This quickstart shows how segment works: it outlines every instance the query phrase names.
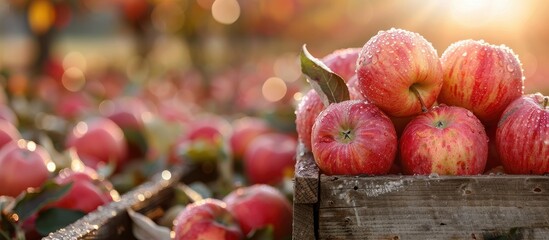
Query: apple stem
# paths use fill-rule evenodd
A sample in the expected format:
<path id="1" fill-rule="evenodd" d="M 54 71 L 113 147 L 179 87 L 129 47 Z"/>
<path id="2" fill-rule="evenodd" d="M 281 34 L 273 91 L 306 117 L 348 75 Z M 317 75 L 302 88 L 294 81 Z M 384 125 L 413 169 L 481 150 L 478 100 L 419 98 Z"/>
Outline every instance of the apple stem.
<path id="1" fill-rule="evenodd" d="M 410 90 L 414 93 L 419 100 L 421 105 L 421 109 L 423 113 L 429 112 L 428 111 L 428 110 L 421 96 L 420 95 L 419 91 L 412 85 L 411 87 L 410 85 Z"/>

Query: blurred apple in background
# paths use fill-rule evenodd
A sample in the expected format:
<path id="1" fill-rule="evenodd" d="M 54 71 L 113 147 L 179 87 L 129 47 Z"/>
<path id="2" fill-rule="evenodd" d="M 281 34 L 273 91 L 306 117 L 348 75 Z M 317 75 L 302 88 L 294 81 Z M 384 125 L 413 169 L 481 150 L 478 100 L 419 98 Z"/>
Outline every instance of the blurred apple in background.
<path id="1" fill-rule="evenodd" d="M 49 153 L 41 146 L 31 141 L 20 139 L 16 141 L 12 141 L 0 149 L 0 187 L 0 195 L 4 195 L 16 197 L 28 188 L 37 188 L 42 186 L 50 176 L 50 171 L 55 170 L 55 165 L 51 165 L 52 163 Z"/>
<path id="2" fill-rule="evenodd" d="M 326 109 L 322 111 L 315 121 L 312 132 L 312 151 L 315 161 L 322 172 L 328 175 L 333 175 L 340 174 L 347 175 L 370 174 L 386 174 L 390 169 L 394 161 L 397 148 L 397 136 L 393 125 L 388 117 L 378 108 L 373 104 L 358 100 L 351 100 L 330 104 Z"/>
<path id="3" fill-rule="evenodd" d="M 407 117 L 421 113 L 423 104 L 428 108 L 434 104 L 442 86 L 442 67 L 437 52 L 432 45 L 420 34 L 400 29 L 392 29 L 385 31 L 381 31 L 365 43 L 357 61 L 357 73 L 359 90 L 364 96 L 387 114 L 396 117 Z"/>
<path id="4" fill-rule="evenodd" d="M 188 161 L 196 163 L 215 163 L 221 156 L 221 154 L 230 154 L 225 152 L 228 147 L 228 138 L 232 131 L 232 125 L 225 119 L 223 117 L 211 114 L 206 114 L 198 117 L 186 126 L 187 130 L 176 141 L 172 149 L 172 156 L 179 160 L 184 162 Z"/>
<path id="5" fill-rule="evenodd" d="M 254 184 L 259 183 L 274 185 L 279 184 L 286 177 L 292 177 L 294 172 L 295 164 L 295 157 L 297 146 L 297 142 L 295 138 L 286 134 L 280 133 L 270 133 L 268 134 L 264 134 L 256 138 L 249 146 L 244 155 L 244 172 L 250 183 Z"/>
<path id="6" fill-rule="evenodd" d="M 515 174 L 543 174 L 549 172 L 549 97 L 543 95 L 538 93 L 522 96 L 514 101 L 505 109 L 499 122 L 496 133 L 496 144 L 505 172 Z"/>
<path id="7" fill-rule="evenodd" d="M 114 163 L 117 169 L 120 169 L 126 161 L 127 153 L 127 146 L 122 129 L 111 120 L 107 118 L 96 116 L 77 123 L 67 135 L 65 143 L 67 148 L 74 148 L 79 156 L 86 165 L 93 168 L 97 168 L 99 163 L 104 164 Z"/>
<path id="8" fill-rule="evenodd" d="M 83 167 L 85 168 L 78 171 L 70 169 L 65 169 L 61 170 L 54 180 L 58 185 L 73 184 L 68 192 L 68 193 L 50 205 L 50 207 L 55 207 L 81 211 L 85 213 L 88 213 L 107 203 L 111 202 L 113 199 L 110 192 L 113 191 L 112 185 L 108 180 L 100 179 L 96 171 L 88 167 Z"/>
<path id="9" fill-rule="evenodd" d="M 18 129 L 11 123 L 5 120 L 0 120 L 0 149 L 7 144 L 13 141 L 15 141 L 22 138 L 22 137 Z"/>
<path id="10" fill-rule="evenodd" d="M 232 215 L 237 219 L 244 234 L 247 235 L 255 230 L 259 230 L 266 227 L 272 227 L 273 233 L 273 239 L 290 239 L 292 231 L 292 207 L 288 199 L 277 189 L 271 186 L 262 184 L 257 184 L 246 187 L 241 187 L 228 194 L 223 200 L 227 204 L 227 208 Z"/>
<path id="11" fill-rule="evenodd" d="M 0 118 L 9 122 L 15 126 L 17 126 L 19 121 L 15 113 L 9 106 L 2 104 L 0 104 Z"/>
<path id="12" fill-rule="evenodd" d="M 231 124 L 233 129 L 232 133 L 229 138 L 230 145 L 232 150 L 233 156 L 236 160 L 241 160 L 247 150 L 254 139 L 261 135 L 275 131 L 270 127 L 268 122 L 262 118 L 247 116 L 249 117 L 243 117 L 233 120 Z"/>
<path id="13" fill-rule="evenodd" d="M 502 113 L 511 102 L 521 96 L 523 92 L 523 72 L 521 64 L 516 54 L 509 48 L 503 45 L 497 46 L 481 41 L 467 40 L 463 40 L 454 43 L 445 50 L 441 57 L 444 74 L 444 83 L 439 98 L 439 102 L 466 108 L 472 111 L 484 124 L 491 125 L 496 124 Z"/>
<path id="14" fill-rule="evenodd" d="M 482 124 L 471 111 L 460 107 L 440 105 L 431 109 L 426 113 L 420 115 L 413 119 L 406 127 L 400 139 L 400 152 L 402 168 L 406 174 L 428 174 L 435 173 L 443 175 L 471 175 L 482 174 L 485 168 L 488 154 L 488 138 Z"/>
<path id="15" fill-rule="evenodd" d="M 240 240 L 244 237 L 236 219 L 234 217 L 227 209 L 225 203 L 220 200 L 209 198 L 187 205 L 186 208 L 179 213 L 174 222 L 173 230 L 175 234 L 174 240 L 201 239 L 213 239 L 236 240 Z"/>
<path id="16" fill-rule="evenodd" d="M 116 123 L 123 131 L 127 146 L 128 146 L 128 159 L 132 159 L 141 158 L 145 156 L 147 149 L 147 145 L 144 133 L 144 122 L 143 118 L 145 115 L 150 113 L 146 105 L 138 98 L 129 96 L 125 96 L 102 102 L 99 106 L 100 114 Z"/>

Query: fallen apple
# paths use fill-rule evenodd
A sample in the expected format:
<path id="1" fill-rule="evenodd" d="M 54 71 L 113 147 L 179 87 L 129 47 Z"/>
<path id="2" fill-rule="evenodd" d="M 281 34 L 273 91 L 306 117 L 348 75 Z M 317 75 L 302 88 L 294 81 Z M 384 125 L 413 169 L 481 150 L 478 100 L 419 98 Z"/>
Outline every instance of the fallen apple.
<path id="1" fill-rule="evenodd" d="M 297 142 L 294 137 L 280 133 L 270 133 L 259 136 L 251 143 L 244 156 L 244 171 L 245 175 L 252 184 L 261 183 L 274 185 L 280 183 L 284 178 L 293 176 L 295 164 L 295 155 L 297 147 Z"/>
<path id="2" fill-rule="evenodd" d="M 292 207 L 288 199 L 277 189 L 271 186 L 263 184 L 258 184 L 239 188 L 228 194 L 223 200 L 227 204 L 227 208 L 238 221 L 244 234 L 247 235 L 254 231 L 270 226 L 273 228 L 273 239 L 290 239 L 292 231 Z"/>
<path id="3" fill-rule="evenodd" d="M 236 220 L 226 208 L 226 204 L 220 200 L 208 198 L 188 205 L 186 208 L 179 213 L 174 222 L 173 230 L 175 234 L 174 240 L 194 240 L 209 239 L 238 240 L 243 239 L 243 234 Z"/>
<path id="4" fill-rule="evenodd" d="M 4 195 L 16 197 L 28 188 L 37 188 L 43 185 L 49 177 L 50 175 L 47 164 L 52 164 L 50 155 L 43 147 L 33 142 L 22 139 L 10 142 L 0 149 L 0 195 Z"/>

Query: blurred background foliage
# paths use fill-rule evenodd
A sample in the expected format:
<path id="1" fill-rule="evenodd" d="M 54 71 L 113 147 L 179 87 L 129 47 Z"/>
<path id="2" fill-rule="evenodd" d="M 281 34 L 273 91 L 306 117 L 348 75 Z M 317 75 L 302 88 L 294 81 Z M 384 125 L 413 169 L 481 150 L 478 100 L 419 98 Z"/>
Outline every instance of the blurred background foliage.
<path id="1" fill-rule="evenodd" d="M 513 49 L 523 64 L 525 76 L 525 93 L 536 92 L 549 93 L 549 44 L 549 29 L 546 25 L 549 3 L 541 0 L 514 1 L 510 0 L 447 0 L 377 1 L 344 0 L 338 1 L 318 0 L 4 0 L 0 2 L 0 56 L 1 82 L 8 86 L 8 94 L 14 94 L 41 81 L 60 81 L 69 92 L 76 92 L 91 88 L 107 90 L 118 87 L 120 91 L 132 92 L 132 87 L 143 86 L 155 81 L 153 95 L 178 94 L 187 100 L 221 113 L 250 113 L 292 104 L 301 97 L 301 91 L 308 86 L 301 78 L 297 57 L 301 45 L 306 43 L 314 56 L 321 57 L 339 48 L 360 47 L 378 31 L 396 27 L 418 32 L 431 42 L 440 54 L 453 42 L 463 39 L 482 39 L 495 45 L 504 44 Z M 168 93 L 177 88 L 179 93 Z"/>

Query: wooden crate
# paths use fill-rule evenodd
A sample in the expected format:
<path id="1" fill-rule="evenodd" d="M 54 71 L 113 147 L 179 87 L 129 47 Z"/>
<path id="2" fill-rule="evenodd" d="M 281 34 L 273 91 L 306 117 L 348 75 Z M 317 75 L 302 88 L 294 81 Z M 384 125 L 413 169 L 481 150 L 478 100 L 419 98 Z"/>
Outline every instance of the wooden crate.
<path id="1" fill-rule="evenodd" d="M 295 176 L 293 239 L 476 239 L 549 239 L 549 176 L 500 175 L 456 176 L 402 176 L 398 175 L 380 176 L 327 176 L 320 173 L 314 162 L 313 156 L 300 145 L 298 149 Z"/>
<path id="2" fill-rule="evenodd" d="M 68 226 L 46 236 L 43 240 L 80 239 L 109 240 L 107 239 L 136 239 L 132 232 L 132 222 L 127 212 L 128 207 L 144 215 L 148 215 L 160 209 L 167 209 L 174 199 L 175 191 L 175 187 L 178 182 L 189 183 L 200 181 L 208 182 L 216 179 L 217 175 L 216 168 L 210 171 L 204 172 L 201 166 L 188 166 L 184 167 L 176 167 L 165 171 L 169 171 L 170 178 L 166 178 L 166 175 L 162 176 L 162 172 L 155 175 L 147 182 L 128 192 L 121 196 L 121 200 L 116 202 L 112 202 L 104 206 L 100 206 L 97 210 L 90 213 Z"/>

